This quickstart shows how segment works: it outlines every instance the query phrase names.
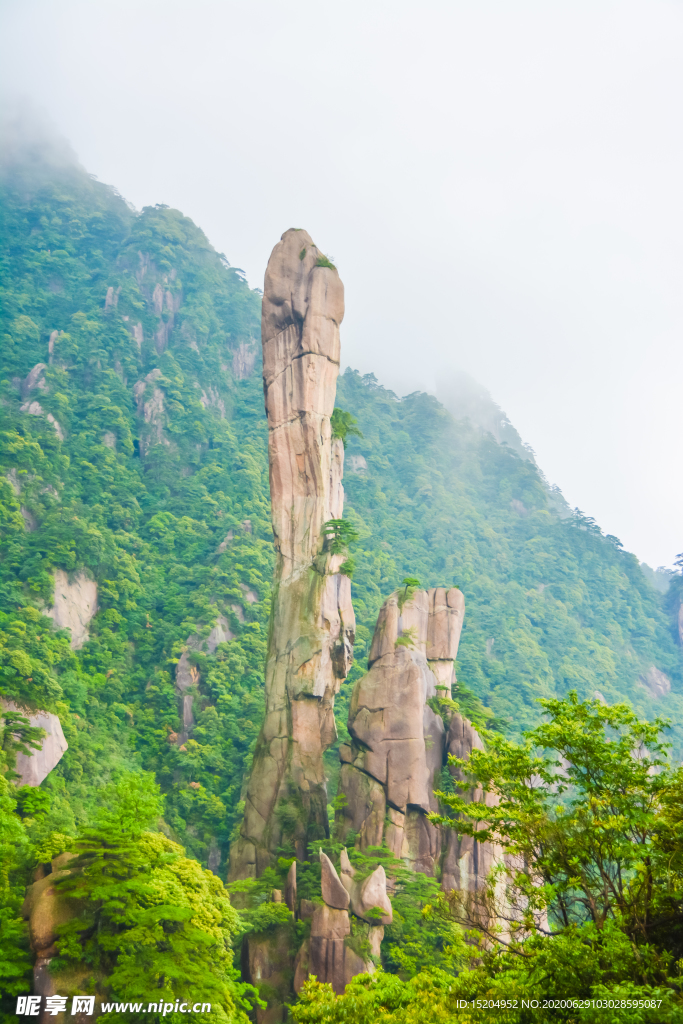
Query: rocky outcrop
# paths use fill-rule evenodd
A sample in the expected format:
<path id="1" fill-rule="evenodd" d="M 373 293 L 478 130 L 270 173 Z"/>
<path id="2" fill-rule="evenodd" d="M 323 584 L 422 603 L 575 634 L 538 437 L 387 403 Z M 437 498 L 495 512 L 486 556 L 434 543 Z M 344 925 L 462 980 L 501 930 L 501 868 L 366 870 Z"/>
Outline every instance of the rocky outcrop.
<path id="1" fill-rule="evenodd" d="M 256 357 L 256 350 L 254 342 L 241 341 L 234 351 L 232 361 L 232 371 L 234 378 L 240 380 L 247 379 L 253 373 Z"/>
<path id="2" fill-rule="evenodd" d="M 369 656 L 369 673 L 355 685 L 349 712 L 349 731 L 354 742 L 341 748 L 341 789 L 347 799 L 339 817 L 342 837 L 352 830 L 357 833 L 363 850 L 386 841 L 395 856 L 402 858 L 415 869 L 434 876 L 441 853 L 441 832 L 427 820 L 428 813 L 439 811 L 434 793 L 445 756 L 445 731 L 443 719 L 427 702 L 438 696 L 451 696 L 456 655 L 464 611 L 464 599 L 459 589 L 438 589 L 393 595 L 382 605 Z"/>
<path id="3" fill-rule="evenodd" d="M 166 348 L 175 325 L 175 320 L 182 301 L 182 292 L 177 283 L 177 272 L 175 268 L 163 274 L 148 255 L 140 252 L 138 265 L 135 275 L 141 291 L 147 301 L 152 307 L 157 319 L 157 326 L 154 332 L 154 342 L 157 353 L 162 354 Z M 133 336 L 139 347 L 142 342 L 142 327 L 138 324 L 133 330 Z"/>
<path id="4" fill-rule="evenodd" d="M 339 362 L 339 329 L 344 311 L 343 287 L 337 272 L 304 231 L 287 230 L 273 251 L 266 272 L 262 312 L 263 379 L 269 434 L 269 463 L 273 529 L 276 554 L 272 620 L 266 665 L 266 711 L 247 790 L 241 836 L 231 850 L 230 879 L 260 875 L 282 843 L 293 843 L 298 858 L 306 859 L 309 843 L 328 834 L 327 801 L 323 753 L 336 737 L 333 710 L 334 697 L 350 666 L 355 628 L 348 577 L 338 574 L 344 555 L 332 554 L 323 527 L 343 514 L 343 444 L 332 440 L 330 420 L 334 405 Z"/>
<path id="5" fill-rule="evenodd" d="M 113 286 L 108 286 L 105 298 L 105 312 L 111 308 L 116 308 L 121 291 L 121 286 L 117 286 L 116 290 Z"/>
<path id="6" fill-rule="evenodd" d="M 84 907 L 81 901 L 62 893 L 56 883 L 70 875 L 72 870 L 69 866 L 74 857 L 73 853 L 65 852 L 52 859 L 51 863 L 40 865 L 34 875 L 35 881 L 28 888 L 21 914 L 28 923 L 30 944 L 35 957 L 32 992 L 40 996 L 67 995 L 69 1006 L 73 995 L 93 991 L 93 980 L 98 999 L 103 995 L 100 989 L 101 980 L 88 964 L 78 964 L 71 968 L 64 968 L 57 974 L 52 974 L 51 965 L 57 954 L 57 943 L 60 927 L 75 917 L 83 914 Z M 67 1019 L 75 1024 L 84 1024 L 93 1018 L 86 1011 L 69 1014 L 65 1012 L 54 1015 L 43 1009 L 39 1016 L 38 1024 L 45 1024 L 49 1021 L 55 1021 L 59 1024 Z"/>
<path id="7" fill-rule="evenodd" d="M 234 636 L 230 629 L 228 621 L 222 614 L 218 614 L 215 623 L 208 636 L 204 639 L 196 634 L 191 635 L 186 642 L 187 649 L 182 653 L 177 665 L 175 682 L 181 704 L 182 731 L 176 737 L 177 744 L 181 746 L 187 741 L 195 724 L 193 712 L 193 694 L 186 692 L 199 683 L 199 672 L 191 661 L 191 652 L 196 651 L 214 654 L 219 644 L 232 640 Z"/>
<path id="8" fill-rule="evenodd" d="M 294 989 L 298 994 L 308 976 L 315 975 L 320 982 L 330 984 L 337 994 L 343 993 L 348 982 L 358 974 L 376 970 L 372 956 L 378 957 L 385 924 L 390 924 L 393 918 L 391 904 L 387 895 L 385 874 L 381 865 L 361 882 L 356 882 L 356 874 L 344 849 L 340 858 L 341 879 L 329 858 L 320 850 L 322 903 L 303 906 L 309 901 L 302 901 L 301 916 L 311 916 L 310 936 L 301 947 L 295 962 Z M 372 957 L 364 959 L 353 947 L 353 934 L 368 944 Z M 375 912 L 379 909 L 385 912 L 379 921 Z"/>
<path id="9" fill-rule="evenodd" d="M 350 705 L 348 728 L 353 741 L 340 747 L 341 770 L 340 791 L 346 799 L 335 822 L 340 839 L 354 833 L 362 850 L 384 843 L 412 869 L 431 876 L 441 874 L 442 888 L 475 891 L 483 887 L 488 872 L 501 854 L 496 848 L 431 824 L 427 815 L 440 809 L 433 790 L 440 788 L 439 777 L 451 754 L 465 759 L 482 743 L 474 727 L 448 703 L 439 705 L 438 698 L 451 698 L 456 684 L 454 667 L 464 616 L 464 598 L 458 588 L 392 594 L 381 608 L 370 651 L 368 674 L 356 683 Z M 488 798 L 481 790 L 471 791 L 469 798 L 478 802 Z M 352 910 L 362 918 L 362 908 L 352 900 Z M 450 771 L 459 778 L 457 768 Z"/>
<path id="10" fill-rule="evenodd" d="M 670 693 L 671 689 L 671 682 L 667 675 L 655 666 L 650 666 L 646 672 L 640 676 L 640 681 L 655 699 L 660 699 Z"/>
<path id="11" fill-rule="evenodd" d="M 501 850 L 489 843 L 479 843 L 471 836 L 459 836 L 456 831 L 449 829 L 445 831 L 445 849 L 442 871 L 442 888 L 447 891 L 453 889 L 463 892 L 474 892 L 481 888 L 488 874 L 502 856 Z M 473 749 L 483 749 L 483 745 L 476 730 L 467 719 L 456 713 L 451 717 L 447 737 L 447 754 L 467 760 Z M 461 793 L 469 802 L 484 802 L 491 806 L 495 801 L 478 786 Z M 463 776 L 457 768 L 451 767 L 451 775 L 460 782 Z"/>
<path id="12" fill-rule="evenodd" d="M 140 456 L 142 459 L 155 444 L 171 445 L 164 432 L 164 428 L 166 424 L 165 401 L 164 392 L 156 383 L 163 375 L 159 368 L 155 368 L 142 379 L 134 385 L 133 394 L 137 404 L 137 414 L 144 422 L 145 426 L 141 429 L 140 444 Z"/>
<path id="13" fill-rule="evenodd" d="M 89 638 L 88 626 L 97 611 L 97 584 L 82 571 L 70 577 L 63 569 L 54 569 L 54 597 L 53 606 L 45 610 L 44 614 L 52 619 L 56 628 L 71 630 L 71 649 L 80 649 Z"/>
<path id="14" fill-rule="evenodd" d="M 36 389 L 46 394 L 50 391 L 43 373 L 47 368 L 45 363 L 37 363 L 29 372 L 24 380 L 16 379 L 16 383 L 20 386 L 23 403 L 20 408 L 20 412 L 35 416 L 44 416 L 54 429 L 60 441 L 64 440 L 64 432 L 61 426 L 52 413 L 46 412 L 40 402 L 30 396 Z M 50 341 L 51 347 L 50 354 L 55 346 L 53 336 L 57 337 L 54 331 Z"/>
<path id="15" fill-rule="evenodd" d="M 6 711 L 20 714 L 27 718 L 31 727 L 42 729 L 44 733 L 39 750 L 33 750 L 30 754 L 16 753 L 15 771 L 19 776 L 17 786 L 28 785 L 38 787 L 61 759 L 68 747 L 59 718 L 55 714 L 44 711 L 33 711 L 22 708 L 8 700 L 1 700 L 0 707 Z"/>

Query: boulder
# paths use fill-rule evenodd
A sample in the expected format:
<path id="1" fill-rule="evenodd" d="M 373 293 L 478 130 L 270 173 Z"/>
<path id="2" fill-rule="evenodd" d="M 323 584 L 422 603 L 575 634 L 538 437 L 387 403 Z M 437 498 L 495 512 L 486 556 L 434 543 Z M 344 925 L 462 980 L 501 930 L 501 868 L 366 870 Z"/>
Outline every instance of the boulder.
<path id="1" fill-rule="evenodd" d="M 671 683 L 669 677 L 655 666 L 650 666 L 644 674 L 640 676 L 640 680 L 649 692 L 652 697 L 659 699 L 667 695 L 671 692 Z"/>
<path id="2" fill-rule="evenodd" d="M 321 877 L 321 887 L 323 899 L 328 906 L 335 909 L 344 910 L 349 906 L 349 895 L 339 878 L 333 864 L 324 852 L 320 849 Z"/>
<path id="3" fill-rule="evenodd" d="M 39 786 L 61 759 L 68 747 L 59 718 L 53 713 L 42 711 L 32 711 L 24 709 L 9 701 L 3 700 L 0 704 L 5 710 L 25 715 L 32 727 L 43 729 L 45 734 L 41 741 L 41 748 L 29 754 L 17 753 L 16 758 L 16 772 L 20 776 L 17 785 Z"/>
<path id="4" fill-rule="evenodd" d="M 375 925 L 388 925 L 392 923 L 393 917 L 392 906 L 387 894 L 386 885 L 386 874 L 383 866 L 379 865 L 362 884 L 359 889 L 358 899 L 353 909 L 357 916 L 362 918 Z M 384 913 L 379 919 L 374 916 L 369 916 L 369 912 L 374 908 L 380 908 Z"/>

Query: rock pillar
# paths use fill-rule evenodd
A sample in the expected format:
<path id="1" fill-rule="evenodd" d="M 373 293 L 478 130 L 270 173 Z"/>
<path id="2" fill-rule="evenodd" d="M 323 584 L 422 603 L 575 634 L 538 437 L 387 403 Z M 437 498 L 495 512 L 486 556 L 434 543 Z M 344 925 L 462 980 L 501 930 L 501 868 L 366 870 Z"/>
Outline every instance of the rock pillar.
<path id="1" fill-rule="evenodd" d="M 355 685 L 349 712 L 349 730 L 354 742 L 339 749 L 342 762 L 340 788 L 347 798 L 338 822 L 342 837 L 352 830 L 358 834 L 362 850 L 385 842 L 393 852 L 415 870 L 434 876 L 441 858 L 441 833 L 426 817 L 439 809 L 434 793 L 446 754 L 444 719 L 428 703 L 432 697 L 451 696 L 455 660 L 464 612 L 464 597 L 458 588 L 436 589 L 405 594 L 398 592 L 387 599 L 380 612 L 369 656 L 369 673 Z"/>
<path id="2" fill-rule="evenodd" d="M 338 572 L 344 557 L 330 552 L 323 528 L 328 521 L 341 518 L 343 509 L 343 444 L 332 439 L 330 419 L 334 406 L 340 354 L 339 329 L 344 313 L 343 287 L 338 274 L 304 230 L 287 230 L 273 251 L 266 270 L 262 314 L 263 379 L 269 435 L 269 463 L 274 541 L 277 555 L 265 680 L 266 711 L 248 786 L 241 834 L 231 851 L 230 879 L 259 876 L 272 860 L 279 844 L 292 844 L 299 859 L 305 859 L 310 842 L 328 836 L 326 788 L 322 753 L 336 738 L 333 710 L 334 697 L 350 666 L 355 625 L 350 596 L 350 580 Z"/>
<path id="3" fill-rule="evenodd" d="M 427 814 L 441 810 L 433 790 L 441 788 L 439 777 L 451 754 L 464 758 L 483 744 L 475 728 L 447 700 L 439 708 L 438 698 L 451 698 L 455 679 L 454 667 L 465 610 L 464 596 L 458 588 L 437 588 L 410 594 L 398 592 L 387 599 L 381 608 L 369 656 L 369 673 L 356 683 L 350 704 L 349 729 L 353 742 L 340 748 L 341 767 L 340 792 L 347 798 L 337 817 L 338 838 L 344 839 L 353 831 L 362 850 L 385 843 L 410 869 L 441 878 L 443 888 L 475 893 L 483 888 L 487 875 L 502 854 L 498 848 L 432 825 Z M 491 799 L 479 788 L 467 794 L 472 802 Z M 452 775 L 459 780 L 459 770 L 450 768 Z"/>

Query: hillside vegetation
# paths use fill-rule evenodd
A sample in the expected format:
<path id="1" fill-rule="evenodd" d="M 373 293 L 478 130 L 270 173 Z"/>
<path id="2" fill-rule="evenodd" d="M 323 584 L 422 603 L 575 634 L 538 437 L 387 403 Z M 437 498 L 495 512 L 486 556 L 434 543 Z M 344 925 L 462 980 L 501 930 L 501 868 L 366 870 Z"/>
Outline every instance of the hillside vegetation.
<path id="1" fill-rule="evenodd" d="M 152 772 L 165 802 L 160 828 L 189 855 L 224 878 L 230 838 L 240 823 L 242 788 L 263 712 L 263 673 L 273 559 L 259 343 L 260 297 L 186 216 L 160 205 L 135 213 L 116 192 L 75 167 L 38 166 L 5 170 L 0 201 L 0 697 L 58 713 L 70 748 L 42 785 L 43 800 L 3 784 L 2 811 L 13 857 L 2 885 L 6 920 L 15 921 L 29 873 L 36 861 L 65 849 L 94 822 L 121 772 Z M 608 703 L 625 698 L 640 717 L 671 716 L 675 751 L 683 751 L 683 689 L 679 652 L 665 598 L 646 580 L 635 558 L 579 511 L 567 517 L 535 466 L 467 421 L 454 419 L 432 396 L 416 393 L 400 400 L 370 376 L 347 370 L 339 381 L 337 404 L 356 418 L 361 435 L 347 436 L 346 512 L 359 535 L 353 549 L 353 596 L 358 622 L 357 661 L 337 703 L 339 730 L 343 736 L 352 683 L 362 673 L 379 605 L 406 575 L 418 578 L 424 587 L 458 584 L 466 596 L 467 610 L 458 663 L 464 710 L 478 697 L 494 727 L 513 736 L 541 719 L 537 699 L 600 693 Z M 55 570 L 88 576 L 97 583 L 98 609 L 82 648 L 71 650 L 69 633 L 54 630 L 44 612 L 53 601 Z M 183 656 L 190 675 L 193 725 L 186 742 L 175 673 Z M 223 623 L 222 641 L 211 651 L 200 648 L 218 621 Z M 6 728 L 2 756 L 11 771 L 14 741 Z"/>

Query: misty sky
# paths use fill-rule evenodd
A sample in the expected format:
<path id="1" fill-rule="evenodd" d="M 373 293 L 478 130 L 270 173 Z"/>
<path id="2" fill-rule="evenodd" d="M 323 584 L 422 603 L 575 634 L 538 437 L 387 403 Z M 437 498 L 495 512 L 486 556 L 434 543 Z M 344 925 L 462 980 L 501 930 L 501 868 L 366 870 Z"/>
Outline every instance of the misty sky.
<path id="1" fill-rule="evenodd" d="M 4 96 L 26 97 L 39 105 L 68 139 L 89 171 L 116 188 L 137 207 L 162 202 L 179 208 L 203 227 L 213 244 L 258 287 L 272 246 L 287 227 L 304 227 L 337 263 L 346 286 L 347 312 L 342 335 L 344 361 L 402 394 L 419 389 L 434 391 L 454 368 L 465 369 L 487 387 L 533 449 L 550 482 L 650 565 L 670 564 L 683 546 L 681 448 L 683 209 L 683 6 L 681 2 L 473 0 L 323 3 L 319 0 L 0 0 L 0 82 Z"/>

